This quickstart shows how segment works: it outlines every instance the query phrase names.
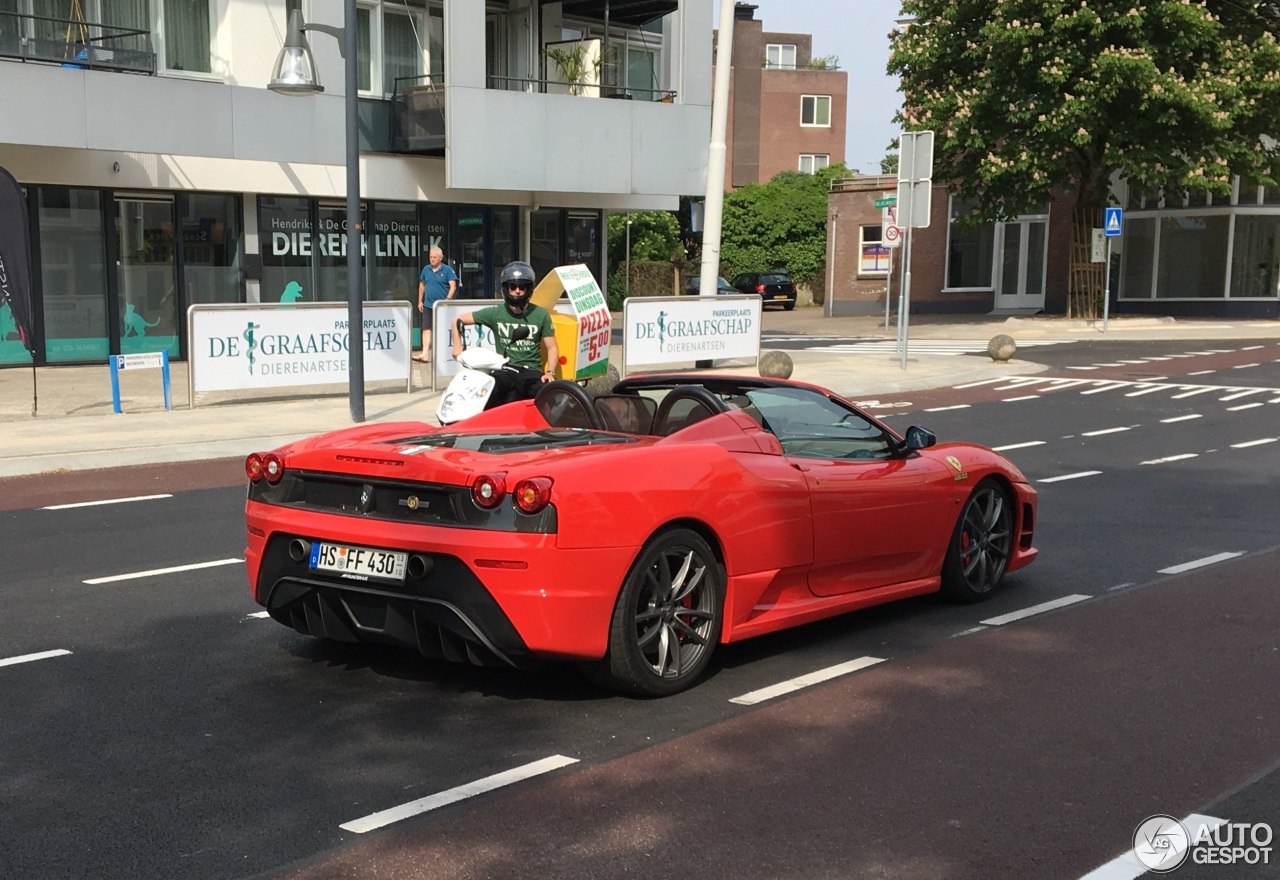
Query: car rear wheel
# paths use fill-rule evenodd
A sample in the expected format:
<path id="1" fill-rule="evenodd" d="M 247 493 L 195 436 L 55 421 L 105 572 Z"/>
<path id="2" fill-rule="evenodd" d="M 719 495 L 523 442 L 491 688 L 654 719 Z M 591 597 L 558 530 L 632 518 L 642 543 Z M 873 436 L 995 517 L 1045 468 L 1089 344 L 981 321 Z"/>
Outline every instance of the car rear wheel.
<path id="1" fill-rule="evenodd" d="M 693 530 L 674 529 L 656 535 L 641 551 L 623 583 L 612 617 L 608 649 L 605 658 L 584 668 L 590 678 L 622 691 L 647 696 L 664 696 L 676 693 L 692 685 L 705 669 L 721 634 L 725 578 L 722 566 L 706 541 Z"/>
<path id="2" fill-rule="evenodd" d="M 1005 572 L 1013 541 L 1013 507 L 1007 494 L 997 481 L 988 478 L 978 484 L 966 502 L 952 535 L 942 570 L 942 590 L 949 597 L 959 602 L 972 603 L 988 598 Z"/>
<path id="3" fill-rule="evenodd" d="M 795 301 L 789 301 L 782 306 L 785 311 L 792 311 L 796 305 Z"/>

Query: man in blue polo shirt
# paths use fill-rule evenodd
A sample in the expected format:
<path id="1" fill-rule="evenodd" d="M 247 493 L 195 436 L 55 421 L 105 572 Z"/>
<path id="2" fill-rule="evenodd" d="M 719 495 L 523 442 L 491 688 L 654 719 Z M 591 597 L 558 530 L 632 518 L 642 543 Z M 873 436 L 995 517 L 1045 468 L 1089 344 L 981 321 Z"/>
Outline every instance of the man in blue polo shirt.
<path id="1" fill-rule="evenodd" d="M 457 288 L 458 279 L 452 268 L 443 262 L 443 253 L 440 247 L 432 247 L 429 252 L 429 262 L 420 273 L 418 297 L 418 307 L 422 317 L 422 353 L 414 356 L 415 361 L 426 362 L 430 361 L 430 344 L 432 328 L 432 306 L 437 301 L 453 298 Z"/>

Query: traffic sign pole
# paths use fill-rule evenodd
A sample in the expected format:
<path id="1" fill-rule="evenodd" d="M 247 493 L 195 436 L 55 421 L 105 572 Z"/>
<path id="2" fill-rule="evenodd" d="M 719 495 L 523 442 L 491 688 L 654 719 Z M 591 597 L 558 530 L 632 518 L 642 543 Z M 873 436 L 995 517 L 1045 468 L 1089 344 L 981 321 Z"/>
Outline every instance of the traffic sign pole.
<path id="1" fill-rule="evenodd" d="M 884 326 L 887 331 L 889 326 L 890 316 L 891 292 L 891 281 L 893 269 L 893 254 L 896 249 L 890 247 L 888 256 L 889 260 L 888 270 L 886 276 L 885 297 L 886 301 L 885 308 L 885 321 Z"/>
<path id="2" fill-rule="evenodd" d="M 1108 331 L 1109 309 L 1109 300 L 1111 265 L 1111 235 L 1106 238 L 1106 256 L 1104 264 L 1104 271 L 1105 275 L 1104 284 L 1103 329 L 1104 334 Z"/>
<path id="3" fill-rule="evenodd" d="M 1106 206 L 1104 210 L 1104 222 L 1103 229 L 1106 240 L 1106 256 L 1104 264 L 1104 285 L 1103 332 L 1107 333 L 1109 318 L 1110 281 L 1111 269 L 1111 239 L 1121 236 L 1123 225 L 1123 209 L 1116 206 Z"/>

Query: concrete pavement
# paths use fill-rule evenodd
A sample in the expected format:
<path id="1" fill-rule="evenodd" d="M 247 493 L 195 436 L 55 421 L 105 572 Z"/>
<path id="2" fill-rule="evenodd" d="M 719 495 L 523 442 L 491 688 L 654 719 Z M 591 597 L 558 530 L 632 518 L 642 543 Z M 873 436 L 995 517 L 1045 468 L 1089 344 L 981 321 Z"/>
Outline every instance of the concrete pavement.
<path id="1" fill-rule="evenodd" d="M 0 477 L 237 456 L 274 447 L 297 438 L 351 425 L 347 388 L 304 389 L 299 395 L 266 401 L 229 399 L 188 408 L 186 363 L 176 363 L 172 371 L 172 411 L 165 411 L 158 372 L 150 370 L 121 375 L 122 414 L 113 413 L 109 367 L 103 365 L 0 369 Z M 1234 321 L 1113 318 L 1104 334 L 1100 323 L 1048 318 L 945 317 L 912 316 L 910 340 L 924 349 L 930 340 L 973 340 L 983 344 L 999 332 L 1021 341 L 1200 339 L 1280 339 L 1280 320 Z M 1039 372 L 1045 368 L 1031 360 L 1036 349 L 1027 347 L 1006 364 L 993 363 L 987 356 L 911 354 L 904 371 L 898 354 L 843 354 L 815 351 L 792 351 L 793 378 L 822 385 L 855 400 L 893 392 L 948 386 L 976 380 Z M 824 317 L 819 308 L 798 308 L 791 312 L 765 312 L 764 332 L 797 335 L 893 339 L 896 328 L 885 329 L 882 317 Z M 406 393 L 403 384 L 366 392 L 366 422 L 416 420 L 433 423 L 439 393 L 429 389 L 430 373 L 414 363 L 413 391 Z M 717 361 L 717 371 L 753 373 L 753 363 Z M 761 351 L 771 350 L 766 334 Z"/>

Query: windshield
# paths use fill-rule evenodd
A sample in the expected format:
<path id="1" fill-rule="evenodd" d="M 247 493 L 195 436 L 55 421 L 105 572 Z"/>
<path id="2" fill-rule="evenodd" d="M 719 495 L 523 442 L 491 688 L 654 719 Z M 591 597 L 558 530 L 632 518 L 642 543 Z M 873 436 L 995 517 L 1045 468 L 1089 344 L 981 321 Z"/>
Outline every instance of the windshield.
<path id="1" fill-rule="evenodd" d="M 769 387 L 749 390 L 728 402 L 736 404 L 777 437 L 787 455 L 798 457 L 833 459 L 884 459 L 892 457 L 896 446 L 888 432 L 856 411 L 830 398 L 804 388 Z M 743 396 L 749 401 L 749 406 L 742 402 Z"/>

